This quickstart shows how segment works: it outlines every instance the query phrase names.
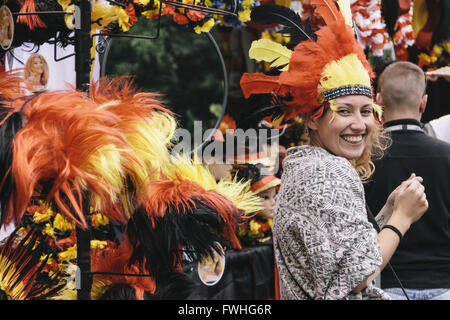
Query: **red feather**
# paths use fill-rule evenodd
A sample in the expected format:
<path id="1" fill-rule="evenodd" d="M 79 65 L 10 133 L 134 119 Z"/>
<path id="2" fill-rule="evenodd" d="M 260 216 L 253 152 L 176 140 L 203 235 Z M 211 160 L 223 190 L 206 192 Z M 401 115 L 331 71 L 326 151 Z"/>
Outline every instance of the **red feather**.
<path id="1" fill-rule="evenodd" d="M 260 73 L 244 73 L 240 81 L 241 88 L 245 98 L 249 98 L 253 94 L 258 94 L 269 93 L 275 91 L 279 88 L 279 81 L 278 83 L 279 76 L 271 76 Z"/>

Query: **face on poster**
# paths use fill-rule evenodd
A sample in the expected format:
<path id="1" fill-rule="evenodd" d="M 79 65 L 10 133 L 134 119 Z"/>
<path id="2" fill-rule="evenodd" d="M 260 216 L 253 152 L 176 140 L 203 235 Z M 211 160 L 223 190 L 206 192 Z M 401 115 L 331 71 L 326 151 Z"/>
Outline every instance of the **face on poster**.
<path id="1" fill-rule="evenodd" d="M 3 5 L 1 6 L 0 7 L 0 46 L 1 46 L 3 50 L 8 50 L 10 48 L 13 41 L 14 29 L 14 25 L 12 13 L 8 7 L 4 5 Z"/>
<path id="2" fill-rule="evenodd" d="M 28 59 L 25 66 L 24 79 L 29 82 L 29 91 L 35 92 L 44 91 L 48 82 L 49 72 L 48 64 L 44 57 L 40 54 L 34 52 Z"/>
<path id="3" fill-rule="evenodd" d="M 198 263 L 198 274 L 200 279 L 204 284 L 208 286 L 212 286 L 218 283 L 222 277 L 224 272 L 225 266 L 225 256 L 224 251 L 221 245 L 216 242 L 214 247 L 217 248 L 219 252 L 213 249 L 213 257 L 209 256 Z"/>

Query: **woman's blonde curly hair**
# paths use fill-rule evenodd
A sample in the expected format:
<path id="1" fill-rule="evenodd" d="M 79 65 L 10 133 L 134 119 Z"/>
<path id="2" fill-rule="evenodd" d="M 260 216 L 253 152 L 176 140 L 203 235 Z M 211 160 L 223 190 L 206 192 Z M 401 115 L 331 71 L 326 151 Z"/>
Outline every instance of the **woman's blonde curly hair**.
<path id="1" fill-rule="evenodd" d="M 375 166 L 372 160 L 377 160 L 382 158 L 384 156 L 385 152 L 390 146 L 392 142 L 389 132 L 385 131 L 382 125 L 376 125 L 366 146 L 360 158 L 351 160 L 349 161 L 358 173 L 362 181 L 364 182 L 368 181 L 375 171 Z"/>

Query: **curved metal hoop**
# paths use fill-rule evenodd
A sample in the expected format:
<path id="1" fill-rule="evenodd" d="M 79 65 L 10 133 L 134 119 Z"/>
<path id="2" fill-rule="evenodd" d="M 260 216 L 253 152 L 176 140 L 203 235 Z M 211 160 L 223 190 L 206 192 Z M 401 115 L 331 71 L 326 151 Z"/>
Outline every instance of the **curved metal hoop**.
<path id="1" fill-rule="evenodd" d="M 222 100 L 222 104 L 221 113 L 213 129 L 218 129 L 226 110 L 226 107 L 228 99 L 228 80 L 227 71 L 224 59 L 221 51 L 219 46 L 217 42 L 210 32 L 206 32 L 205 35 L 214 47 L 215 50 L 220 62 L 223 74 L 224 86 L 224 92 Z M 107 58 L 112 44 L 112 40 L 113 35 L 105 35 L 105 39 L 101 39 L 97 47 L 98 52 L 103 50 L 103 53 L 99 52 L 101 56 L 100 61 L 100 76 L 103 77 L 106 75 L 106 68 Z M 213 132 L 199 145 L 194 147 L 190 154 L 192 154 L 202 147 L 212 139 L 214 132 Z M 145 39 L 150 39 L 148 38 L 142 38 Z M 99 46 L 100 42 L 102 44 Z"/>

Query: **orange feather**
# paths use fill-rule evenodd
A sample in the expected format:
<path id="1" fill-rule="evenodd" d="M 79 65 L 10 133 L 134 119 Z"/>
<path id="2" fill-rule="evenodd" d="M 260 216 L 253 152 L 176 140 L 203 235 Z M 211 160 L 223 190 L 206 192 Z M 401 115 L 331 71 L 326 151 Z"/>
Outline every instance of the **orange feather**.
<path id="1" fill-rule="evenodd" d="M 224 237 L 232 243 L 235 248 L 241 248 L 240 243 L 235 233 L 236 220 L 235 213 L 237 213 L 237 208 L 229 201 L 218 193 L 211 191 L 206 191 L 197 183 L 179 178 L 179 181 L 167 180 L 154 180 L 150 182 L 149 188 L 146 197 L 143 201 L 143 205 L 153 225 L 158 217 L 163 217 L 171 206 L 180 212 L 195 208 L 195 204 L 194 200 L 198 200 L 205 205 L 211 208 L 217 212 L 224 222 Z"/>
<path id="2" fill-rule="evenodd" d="M 343 20 L 343 17 L 341 13 L 333 1 L 329 0 L 311 0 L 310 3 L 312 5 L 317 5 L 316 9 L 315 7 L 315 12 L 321 15 L 327 25 L 335 21 L 342 20 Z"/>
<path id="3" fill-rule="evenodd" d="M 12 221 L 19 222 L 24 213 L 26 207 L 32 198 L 43 192 L 47 200 L 53 199 L 61 213 L 66 217 L 86 228 L 81 202 L 83 193 L 87 187 L 89 192 L 98 196 L 105 210 L 104 214 L 114 220 L 123 220 L 121 213 L 117 212 L 110 195 L 120 190 L 114 190 L 92 169 L 82 167 L 97 150 L 103 146 L 111 144 L 124 149 L 126 144 L 120 131 L 113 126 L 118 120 L 117 116 L 102 110 L 95 109 L 83 93 L 77 92 L 68 93 L 45 93 L 38 96 L 26 105 L 24 112 L 28 119 L 26 126 L 16 135 L 13 146 L 13 155 L 12 172 L 16 187 L 14 198 L 6 213 L 6 221 Z M 51 185 L 50 190 L 42 190 L 43 185 Z"/>
<path id="4" fill-rule="evenodd" d="M 32 31 L 37 27 L 41 28 L 45 28 L 47 27 L 45 23 L 40 19 L 39 15 L 34 14 L 36 15 L 22 15 L 18 16 L 17 21 L 18 23 L 22 23 L 27 25 Z M 36 6 L 34 0 L 25 0 L 19 12 L 22 13 L 28 13 L 35 12 L 39 11 Z"/>
<path id="5" fill-rule="evenodd" d="M 240 81 L 241 88 L 245 98 L 249 98 L 250 95 L 255 94 L 269 93 L 279 88 L 278 76 L 271 76 L 260 73 L 244 73 Z"/>

